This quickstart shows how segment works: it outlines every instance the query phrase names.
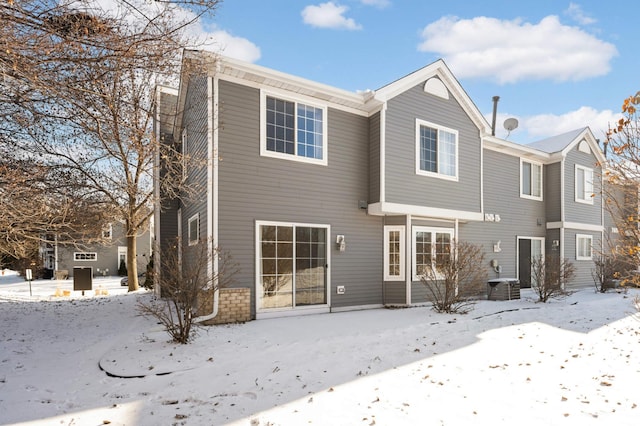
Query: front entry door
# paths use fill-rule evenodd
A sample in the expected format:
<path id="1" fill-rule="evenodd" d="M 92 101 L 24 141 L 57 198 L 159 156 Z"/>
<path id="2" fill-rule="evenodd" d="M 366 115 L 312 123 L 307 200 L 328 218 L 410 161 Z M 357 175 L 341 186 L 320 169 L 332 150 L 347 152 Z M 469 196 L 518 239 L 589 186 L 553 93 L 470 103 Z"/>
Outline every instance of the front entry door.
<path id="1" fill-rule="evenodd" d="M 530 288 L 532 284 L 532 259 L 541 257 L 543 254 L 543 238 L 534 238 L 518 237 L 518 277 L 521 288 Z"/>

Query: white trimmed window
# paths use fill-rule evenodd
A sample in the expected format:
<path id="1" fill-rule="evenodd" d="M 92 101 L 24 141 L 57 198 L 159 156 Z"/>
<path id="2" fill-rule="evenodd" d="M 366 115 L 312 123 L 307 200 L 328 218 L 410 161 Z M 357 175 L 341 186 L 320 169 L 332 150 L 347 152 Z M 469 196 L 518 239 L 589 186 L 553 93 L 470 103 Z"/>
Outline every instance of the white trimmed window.
<path id="1" fill-rule="evenodd" d="M 102 235 L 103 239 L 111 240 L 113 231 L 112 224 L 108 224 L 102 231 Z"/>
<path id="2" fill-rule="evenodd" d="M 305 309 L 329 305 L 328 285 L 329 281 L 328 263 L 329 259 L 329 239 L 330 229 L 328 225 L 321 225 L 257 221 L 256 232 L 257 310 L 262 313 L 275 310 Z"/>
<path id="3" fill-rule="evenodd" d="M 436 276 L 439 267 L 450 261 L 452 253 L 452 245 L 454 234 L 454 230 L 449 228 L 433 228 L 418 226 L 413 226 L 412 231 L 413 242 L 412 269 L 413 272 L 412 277 L 413 281 L 418 281 L 431 270 L 436 270 Z"/>
<path id="4" fill-rule="evenodd" d="M 420 119 L 416 119 L 416 174 L 435 177 L 452 180 L 458 180 L 458 132 Z"/>
<path id="5" fill-rule="evenodd" d="M 530 162 L 521 159 L 521 163 L 520 196 L 523 198 L 527 198 L 537 200 L 542 200 L 542 164 Z"/>
<path id="6" fill-rule="evenodd" d="M 404 258 L 405 246 L 405 226 L 384 226 L 384 281 L 404 281 L 405 277 L 405 262 Z"/>
<path id="7" fill-rule="evenodd" d="M 575 167 L 575 201 L 580 203 L 593 204 L 594 193 L 593 188 L 594 174 L 592 169 L 577 165 Z"/>
<path id="8" fill-rule="evenodd" d="M 324 165 L 327 165 L 327 107 L 314 104 L 303 100 L 288 98 L 263 92 L 261 98 L 261 155 L 265 156 Z"/>
<path id="9" fill-rule="evenodd" d="M 74 261 L 97 261 L 97 253 L 95 252 L 74 252 Z"/>
<path id="10" fill-rule="evenodd" d="M 188 221 L 188 232 L 189 246 L 198 244 L 200 238 L 199 221 L 199 213 L 197 213 L 190 217 Z"/>
<path id="11" fill-rule="evenodd" d="M 592 260 L 592 239 L 593 239 L 592 235 L 576 234 L 576 260 Z"/>

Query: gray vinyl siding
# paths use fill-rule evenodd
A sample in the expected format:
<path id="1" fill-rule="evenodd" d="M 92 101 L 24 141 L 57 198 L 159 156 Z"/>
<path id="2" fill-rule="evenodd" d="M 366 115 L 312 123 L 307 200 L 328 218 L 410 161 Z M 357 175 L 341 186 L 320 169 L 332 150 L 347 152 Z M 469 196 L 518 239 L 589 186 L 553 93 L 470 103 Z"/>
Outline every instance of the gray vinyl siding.
<path id="1" fill-rule="evenodd" d="M 517 277 L 517 237 L 530 237 L 534 238 L 545 237 L 546 232 L 545 221 L 545 202 L 520 197 L 520 158 L 502 153 L 484 149 L 484 197 L 485 213 L 501 216 L 499 221 L 472 222 L 460 224 L 459 231 L 459 239 L 482 247 L 485 255 L 484 264 L 489 279 L 498 278 L 498 274 L 490 266 L 490 261 L 495 259 L 502 268 L 501 277 Z M 500 251 L 495 253 L 493 245 L 500 241 Z"/>
<path id="2" fill-rule="evenodd" d="M 180 207 L 180 201 L 177 199 L 172 199 L 164 192 L 160 185 L 160 199 L 155 202 L 161 202 L 160 214 L 155 219 L 160 231 L 160 241 L 156 243 L 159 247 L 161 253 L 168 249 L 174 244 L 175 240 L 178 236 L 177 212 Z M 160 121 L 160 127 L 159 143 L 168 148 L 180 149 L 179 140 L 174 140 L 173 130 L 173 126 L 176 114 L 177 96 L 161 92 L 159 105 L 160 109 L 159 117 Z M 161 157 L 160 172 L 160 176 L 165 176 L 166 172 L 165 161 L 173 161 L 170 159 L 169 149 L 165 149 L 168 155 Z M 154 129 L 159 128 L 154 125 Z"/>
<path id="3" fill-rule="evenodd" d="M 593 278 L 591 274 L 595 265 L 593 260 L 576 260 L 576 234 L 587 235 L 591 235 L 593 239 L 592 241 L 593 247 L 592 251 L 595 258 L 600 247 L 601 239 L 601 233 L 597 232 L 591 232 L 580 230 L 566 229 L 564 238 L 565 246 L 564 257 L 574 265 L 575 269 L 575 275 L 572 281 L 567 284 L 567 289 L 575 289 L 588 287 L 594 285 Z"/>
<path id="4" fill-rule="evenodd" d="M 382 219 L 368 215 L 358 207 L 358 200 L 367 200 L 369 195 L 369 161 L 362 161 L 369 149 L 369 122 L 367 118 L 329 108 L 327 116 L 328 124 L 328 166 L 260 156 L 260 90 L 221 80 L 219 86 L 220 121 L 219 130 L 219 152 L 222 159 L 219 166 L 219 245 L 231 254 L 240 267 L 234 286 L 251 288 L 252 316 L 256 311 L 255 301 L 256 275 L 256 221 L 267 221 L 327 225 L 331 226 L 329 238 L 331 282 L 330 287 L 332 308 L 383 303 L 382 272 Z M 345 235 L 346 252 L 339 252 L 334 240 L 337 234 Z M 346 291 L 344 295 L 336 295 L 335 287 L 344 284 Z"/>
<path id="5" fill-rule="evenodd" d="M 385 160 L 385 201 L 395 203 L 476 212 L 481 211 L 480 196 L 480 171 L 481 145 L 478 129 L 453 97 L 447 100 L 425 93 L 421 84 L 389 100 L 386 115 Z M 416 119 L 420 119 L 458 131 L 458 182 L 416 174 L 415 156 L 416 148 Z"/>
<path id="6" fill-rule="evenodd" d="M 380 202 L 380 113 L 377 113 L 369 118 L 369 178 L 369 197 L 368 201 L 370 204 Z"/>
<path id="7" fill-rule="evenodd" d="M 73 267 L 92 267 L 94 276 L 104 276 L 103 271 L 108 269 L 107 276 L 118 276 L 119 261 L 118 260 L 118 247 L 126 247 L 126 240 L 124 231 L 124 227 L 121 223 L 117 222 L 112 224 L 112 236 L 111 240 L 103 243 L 99 243 L 84 245 L 80 247 L 66 246 L 59 245 L 58 250 L 58 270 L 68 270 L 70 278 L 73 275 Z M 144 272 L 151 255 L 151 241 L 148 229 L 137 238 L 137 263 L 138 273 Z M 96 252 L 96 261 L 74 261 L 74 252 Z"/>
<path id="8" fill-rule="evenodd" d="M 617 245 L 621 243 L 622 239 L 617 227 L 621 217 L 626 217 L 628 211 L 637 211 L 637 191 L 635 195 L 630 192 L 631 187 L 625 187 L 611 184 L 606 188 L 605 196 L 609 200 L 605 203 L 604 214 L 605 235 L 607 244 L 605 248 L 605 253 L 609 253 Z M 626 209 L 628 205 L 629 210 Z"/>
<path id="9" fill-rule="evenodd" d="M 562 220 L 561 199 L 562 201 L 562 182 L 561 178 L 562 174 L 562 162 L 558 162 L 553 164 L 545 165 L 543 178 L 544 188 L 544 192 L 543 196 L 546 207 L 546 218 L 548 222 L 557 222 Z"/>
<path id="10" fill-rule="evenodd" d="M 195 76 L 190 79 L 187 90 L 183 115 L 183 128 L 186 132 L 187 138 L 185 154 L 186 158 L 186 178 L 185 185 L 187 192 L 182 208 L 182 240 L 185 245 L 188 241 L 188 222 L 194 215 L 199 214 L 199 235 L 201 240 L 206 240 L 208 235 L 207 222 L 207 169 L 208 141 L 207 137 L 208 121 L 207 86 L 207 76 Z M 181 134 L 176 136 L 181 138 Z"/>
<path id="11" fill-rule="evenodd" d="M 545 247 L 545 255 L 552 255 L 557 257 L 560 253 L 560 229 L 549 229 L 546 234 Z M 558 241 L 558 245 L 554 247 L 553 242 Z"/>
<path id="12" fill-rule="evenodd" d="M 596 160 L 593 155 L 581 152 L 575 146 L 567 155 L 565 161 L 565 221 L 602 225 L 602 198 L 598 191 L 600 187 L 599 181 L 601 176 L 601 169 L 596 167 Z M 593 199 L 593 204 L 580 203 L 575 201 L 576 188 L 575 181 L 575 168 L 576 164 L 593 170 L 594 176 L 594 191 L 596 195 Z"/>

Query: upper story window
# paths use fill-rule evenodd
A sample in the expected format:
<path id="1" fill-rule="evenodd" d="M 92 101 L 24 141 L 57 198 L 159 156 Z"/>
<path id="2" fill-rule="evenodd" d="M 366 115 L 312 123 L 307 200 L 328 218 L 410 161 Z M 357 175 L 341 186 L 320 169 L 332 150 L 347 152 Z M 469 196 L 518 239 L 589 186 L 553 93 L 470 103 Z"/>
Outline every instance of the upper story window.
<path id="1" fill-rule="evenodd" d="M 436 177 L 453 180 L 458 180 L 458 132 L 432 123 L 417 119 L 416 122 L 416 174 Z"/>
<path id="2" fill-rule="evenodd" d="M 537 163 L 521 160 L 520 196 L 523 198 L 528 198 L 538 200 L 542 200 L 542 165 Z"/>
<path id="3" fill-rule="evenodd" d="M 112 238 L 113 231 L 112 224 L 107 224 L 102 230 L 102 238 L 109 240 L 113 239 Z"/>
<path id="4" fill-rule="evenodd" d="M 262 117 L 261 155 L 324 165 L 327 165 L 327 131 L 326 108 L 295 100 L 263 94 Z"/>
<path id="5" fill-rule="evenodd" d="M 187 135 L 187 130 L 183 128 L 181 136 L 181 140 L 182 168 L 182 176 L 183 180 L 186 180 L 187 174 L 187 161 L 188 151 L 187 140 L 188 142 Z"/>
<path id="6" fill-rule="evenodd" d="M 575 201 L 582 203 L 593 204 L 593 199 L 594 195 L 593 188 L 593 183 L 594 177 L 593 170 L 582 166 L 576 165 L 575 168 Z"/>
<path id="7" fill-rule="evenodd" d="M 188 235 L 189 245 L 193 245 L 198 244 L 200 238 L 199 223 L 199 213 L 196 214 L 190 217 L 188 221 Z"/>

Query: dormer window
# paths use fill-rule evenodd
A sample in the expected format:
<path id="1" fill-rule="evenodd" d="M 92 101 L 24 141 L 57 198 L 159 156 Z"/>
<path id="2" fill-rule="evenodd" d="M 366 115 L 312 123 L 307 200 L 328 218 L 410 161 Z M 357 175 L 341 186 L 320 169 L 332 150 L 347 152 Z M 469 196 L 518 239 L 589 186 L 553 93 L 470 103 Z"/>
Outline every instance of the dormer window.
<path id="1" fill-rule="evenodd" d="M 593 186 L 593 170 L 582 166 L 576 165 L 575 168 L 575 201 L 580 203 L 593 204 L 593 197 L 594 193 Z"/>
<path id="2" fill-rule="evenodd" d="M 520 196 L 523 198 L 527 198 L 537 200 L 542 200 L 542 165 L 537 163 L 521 160 Z"/>
<path id="3" fill-rule="evenodd" d="M 458 180 L 458 132 L 432 123 L 417 119 L 416 122 L 416 174 L 435 177 L 452 180 Z"/>

